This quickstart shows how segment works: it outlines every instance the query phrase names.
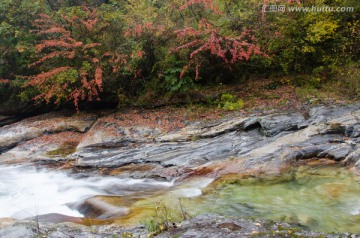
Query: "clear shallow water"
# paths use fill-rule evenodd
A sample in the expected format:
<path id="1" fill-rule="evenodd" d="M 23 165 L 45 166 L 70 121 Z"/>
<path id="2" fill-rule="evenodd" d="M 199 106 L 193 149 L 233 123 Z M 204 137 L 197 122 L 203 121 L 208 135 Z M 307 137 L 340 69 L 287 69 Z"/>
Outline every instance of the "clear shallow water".
<path id="1" fill-rule="evenodd" d="M 212 212 L 228 215 L 263 218 L 297 224 L 307 227 L 313 230 L 331 232 L 351 232 L 360 233 L 360 178 L 351 176 L 346 170 L 338 168 L 325 168 L 321 169 L 314 169 L 304 170 L 297 173 L 288 181 L 268 182 L 261 180 L 251 179 L 228 183 L 221 183 L 207 189 L 206 194 L 198 198 L 186 201 L 189 209 L 197 213 Z"/>
<path id="2" fill-rule="evenodd" d="M 344 169 L 340 168 L 302 169 L 290 176 L 273 180 L 267 178 L 238 180 L 225 177 L 212 183 L 213 179 L 194 179 L 175 186 L 173 182 L 160 182 L 152 180 L 122 179 L 114 177 L 93 177 L 76 179 L 63 172 L 58 171 L 40 170 L 30 166 L 0 166 L 0 217 L 24 218 L 42 214 L 57 213 L 73 216 L 83 216 L 76 210 L 71 210 L 69 204 L 78 204 L 78 202 L 90 197 L 100 195 L 106 196 L 116 195 L 119 199 L 114 205 L 122 207 L 123 199 L 129 199 L 133 196 L 138 198 L 141 191 L 141 199 L 129 206 L 135 212 L 126 217 L 133 217 L 135 222 L 137 222 L 149 215 L 149 208 L 153 208 L 158 201 L 163 201 L 172 208 L 178 208 L 181 197 L 181 206 L 189 213 L 193 215 L 207 213 L 215 213 L 238 216 L 264 218 L 301 225 L 313 230 L 329 232 L 349 232 L 360 233 L 360 177 L 353 176 Z"/>
<path id="3" fill-rule="evenodd" d="M 151 180 L 131 179 L 123 179 L 112 177 L 93 177 L 76 179 L 61 171 L 51 171 L 43 169 L 39 170 L 31 166 L 0 166 L 0 217 L 10 217 L 20 219 L 50 213 L 59 213 L 65 215 L 83 217 L 78 211 L 70 209 L 68 205 L 96 195 L 127 195 L 137 191 L 148 190 L 157 190 L 167 188 L 172 186 L 173 182 L 159 182 Z"/>

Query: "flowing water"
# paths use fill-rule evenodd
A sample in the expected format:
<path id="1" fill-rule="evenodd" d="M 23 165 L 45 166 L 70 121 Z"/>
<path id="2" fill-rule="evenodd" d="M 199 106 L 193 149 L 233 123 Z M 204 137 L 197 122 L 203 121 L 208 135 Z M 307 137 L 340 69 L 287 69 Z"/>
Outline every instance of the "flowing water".
<path id="1" fill-rule="evenodd" d="M 58 213 L 66 215 L 81 217 L 79 212 L 70 208 L 72 204 L 94 196 L 106 198 L 115 205 L 121 207 L 126 199 L 130 200 L 141 192 L 143 196 L 128 204 L 130 213 L 127 217 L 133 216 L 136 221 L 149 213 L 142 214 L 142 210 L 148 210 L 159 201 L 163 201 L 173 208 L 181 206 L 188 213 L 194 215 L 208 212 L 238 216 L 264 218 L 296 224 L 307 227 L 313 230 L 331 232 L 351 232 L 360 233 L 360 178 L 353 176 L 345 169 L 330 167 L 311 169 L 304 167 L 296 172 L 281 178 L 241 179 L 225 176 L 215 181 L 207 178 L 199 178 L 180 183 L 135 179 L 122 179 L 114 177 L 99 177 L 75 178 L 64 172 L 39 169 L 29 166 L 0 166 L 0 217 L 24 218 L 47 213 Z"/>
<path id="2" fill-rule="evenodd" d="M 93 196 L 100 195 L 129 195 L 137 191 L 150 190 L 160 190 L 172 186 L 174 182 L 160 182 L 152 180 L 130 179 L 122 179 L 114 177 L 99 177 L 75 178 L 64 172 L 60 171 L 51 171 L 43 169 L 38 169 L 32 166 L 0 166 L 0 217 L 10 217 L 20 219 L 44 214 L 55 213 L 72 216 L 83 217 L 78 211 L 70 208 L 72 204 Z"/>

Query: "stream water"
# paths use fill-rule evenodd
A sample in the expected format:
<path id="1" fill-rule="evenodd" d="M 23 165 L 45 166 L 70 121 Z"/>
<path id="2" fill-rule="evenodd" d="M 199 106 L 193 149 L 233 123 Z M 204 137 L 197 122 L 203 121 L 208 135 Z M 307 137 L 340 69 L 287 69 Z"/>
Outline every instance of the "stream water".
<path id="1" fill-rule="evenodd" d="M 10 217 L 20 219 L 44 214 L 55 213 L 72 216 L 83 217 L 78 211 L 70 209 L 72 203 L 76 203 L 90 197 L 98 195 L 129 195 L 138 191 L 149 190 L 151 191 L 164 189 L 172 186 L 174 182 L 159 182 L 154 180 L 128 179 L 122 179 L 114 177 L 98 177 L 76 178 L 70 176 L 66 173 L 61 171 L 51 171 L 43 169 L 39 169 L 32 166 L 0 166 L 0 217 Z"/>
<path id="2" fill-rule="evenodd" d="M 130 204 L 130 212 L 127 216 L 133 216 L 132 212 L 136 210 L 137 220 L 141 215 L 141 210 L 148 210 L 158 201 L 163 201 L 173 207 L 178 207 L 181 198 L 182 208 L 193 215 L 209 212 L 237 216 L 266 218 L 301 225 L 317 231 L 336 232 L 353 232 L 360 233 L 360 178 L 353 176 L 343 168 L 328 167 L 315 169 L 303 168 L 283 178 L 271 179 L 238 179 L 223 177 L 216 181 L 204 178 L 190 180 L 182 183 L 166 182 L 161 182 L 153 180 L 131 179 L 122 179 L 114 177 L 99 177 L 75 178 L 63 172 L 57 171 L 50 171 L 29 166 L 0 166 L 0 217 L 24 218 L 42 214 L 55 213 L 79 217 L 83 216 L 76 210 L 69 209 L 72 204 L 94 196 L 101 195 L 105 198 L 109 197 L 116 198 L 112 205 L 123 206 L 124 198 L 129 199 L 134 195 L 138 196 L 139 192 L 146 195 Z"/>
<path id="3" fill-rule="evenodd" d="M 250 179 L 227 182 L 219 182 L 215 185 L 209 188 L 206 194 L 195 199 L 188 201 L 188 205 L 199 212 L 210 211 L 226 215 L 228 215 L 263 218 L 295 224 L 306 227 L 316 231 L 337 232 L 349 232 L 360 233 L 360 178 L 353 176 L 345 169 L 332 167 L 317 169 L 304 167 L 288 177 L 268 181 L 265 179 Z"/>

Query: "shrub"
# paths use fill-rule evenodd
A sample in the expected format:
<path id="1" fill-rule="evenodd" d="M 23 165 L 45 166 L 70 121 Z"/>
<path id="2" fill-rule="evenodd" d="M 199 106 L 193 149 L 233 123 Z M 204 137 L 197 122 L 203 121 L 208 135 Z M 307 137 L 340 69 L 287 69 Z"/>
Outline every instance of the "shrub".
<path id="1" fill-rule="evenodd" d="M 231 111 L 238 110 L 242 109 L 244 105 L 244 101 L 242 99 L 238 99 L 237 97 L 231 94 L 222 94 L 221 98 L 218 102 L 218 108 L 221 108 L 227 111 Z"/>

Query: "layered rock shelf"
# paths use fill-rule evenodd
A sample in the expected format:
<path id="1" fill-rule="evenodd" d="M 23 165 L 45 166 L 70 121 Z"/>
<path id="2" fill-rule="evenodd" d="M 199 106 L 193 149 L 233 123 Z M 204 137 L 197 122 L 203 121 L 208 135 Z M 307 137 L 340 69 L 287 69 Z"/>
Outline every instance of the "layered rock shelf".
<path id="1" fill-rule="evenodd" d="M 159 118 L 151 118 L 151 114 L 138 113 L 141 123 L 134 121 L 120 113 L 88 113 L 74 114 L 50 113 L 25 119 L 0 127 L 0 165 L 32 163 L 43 166 L 52 166 L 76 173 L 80 172 L 84 174 L 90 172 L 96 175 L 110 175 L 122 178 L 143 179 L 152 179 L 164 181 L 186 181 L 196 178 L 207 178 L 216 180 L 224 176 L 234 175 L 237 179 L 262 176 L 279 176 L 300 165 L 306 164 L 311 166 L 334 165 L 344 167 L 356 175 L 360 175 L 360 103 L 351 105 L 316 106 L 305 112 L 276 113 L 269 115 L 233 115 L 214 121 L 187 122 L 168 119 L 167 124 Z M 265 222 L 253 222 L 220 217 L 207 216 L 194 219 L 200 224 L 186 223 L 181 227 L 182 234 L 194 234 L 208 234 L 204 227 L 211 227 L 214 237 L 237 237 L 241 235 L 245 237 L 268 231 L 260 229 Z M 0 230 L 0 234 L 11 234 L 13 228 L 8 226 Z M 178 234 L 171 231 L 160 234 L 160 237 L 170 237 Z M 107 209 L 103 212 L 114 215 L 117 209 Z M 31 233 L 23 224 L 24 234 Z M 249 229 L 257 224 L 259 229 Z M 319 235 L 309 232 L 309 237 Z M 63 234 L 54 237 L 68 237 Z M 2 122 L 9 118 L 1 117 Z M 140 229 L 139 236 L 145 231 Z M 59 233 L 57 228 L 50 228 Z M 102 207 L 112 207 L 108 204 Z M 174 126 L 167 126 L 172 122 Z M 91 199 L 84 202 L 91 203 Z"/>

